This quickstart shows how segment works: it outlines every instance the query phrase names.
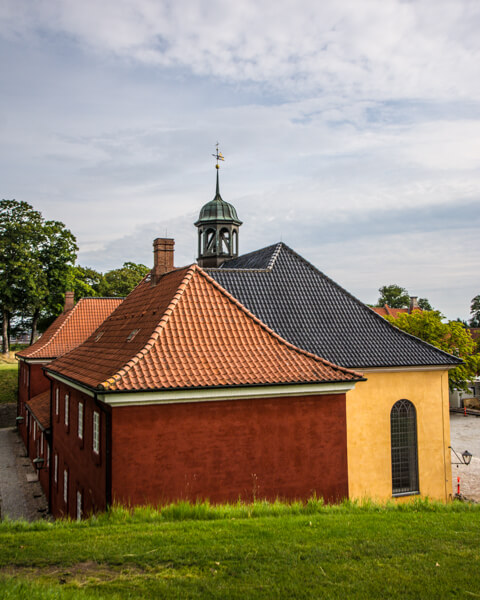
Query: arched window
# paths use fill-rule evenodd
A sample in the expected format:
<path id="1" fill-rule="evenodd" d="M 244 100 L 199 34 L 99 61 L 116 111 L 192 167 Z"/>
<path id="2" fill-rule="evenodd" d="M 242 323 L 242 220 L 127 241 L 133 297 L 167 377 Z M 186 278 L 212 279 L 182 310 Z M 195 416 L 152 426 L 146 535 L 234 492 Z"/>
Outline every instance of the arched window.
<path id="1" fill-rule="evenodd" d="M 405 495 L 419 492 L 418 473 L 417 446 L 417 435 L 416 412 L 415 406 L 408 400 L 403 399 L 396 402 L 392 408 L 391 413 L 391 446 L 392 468 L 392 491 L 393 495 Z"/>

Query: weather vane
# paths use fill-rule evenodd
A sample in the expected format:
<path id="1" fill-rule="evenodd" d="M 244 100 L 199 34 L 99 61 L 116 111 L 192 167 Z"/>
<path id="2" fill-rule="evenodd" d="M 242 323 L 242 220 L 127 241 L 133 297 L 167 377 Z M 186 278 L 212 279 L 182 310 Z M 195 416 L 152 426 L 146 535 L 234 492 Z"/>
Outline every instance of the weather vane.
<path id="1" fill-rule="evenodd" d="M 211 155 L 215 157 L 217 162 L 216 165 L 216 169 L 219 169 L 219 161 L 223 161 L 225 160 L 221 152 L 219 152 L 219 144 L 217 141 L 216 146 L 216 153 Z"/>

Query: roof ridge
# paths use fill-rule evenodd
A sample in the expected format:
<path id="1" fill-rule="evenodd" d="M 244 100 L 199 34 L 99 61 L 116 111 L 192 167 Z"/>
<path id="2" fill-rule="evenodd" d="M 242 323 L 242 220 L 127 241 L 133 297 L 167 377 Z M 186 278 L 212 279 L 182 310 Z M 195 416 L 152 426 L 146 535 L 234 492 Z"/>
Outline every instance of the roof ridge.
<path id="1" fill-rule="evenodd" d="M 97 386 L 99 389 L 108 389 L 110 385 L 115 383 L 126 375 L 126 373 L 148 354 L 155 344 L 169 320 L 173 312 L 195 272 L 199 267 L 195 264 L 185 267 L 188 271 L 182 280 L 173 296 L 171 301 L 165 310 L 158 324 L 145 344 L 124 366 L 119 369 L 113 375 Z"/>
<path id="2" fill-rule="evenodd" d="M 392 324 L 381 315 L 374 311 L 364 303 L 343 287 L 320 270 L 307 260 L 285 244 L 281 242 L 284 248 L 297 257 L 314 270 L 320 274 L 340 290 L 345 293 L 354 301 L 359 305 L 362 310 L 371 311 L 375 316 L 375 318 L 380 319 L 385 323 L 386 323 L 395 330 L 412 339 L 416 342 L 422 344 L 426 344 L 437 351 L 458 361 L 458 365 L 464 363 L 456 357 L 441 349 L 413 335 L 406 332 Z"/>
<path id="3" fill-rule="evenodd" d="M 238 300 L 224 288 L 201 267 L 197 267 L 198 273 L 203 276 L 211 283 L 225 296 L 263 329 L 275 338 L 281 343 L 300 354 L 307 356 L 314 359 L 319 362 L 344 372 L 362 377 L 364 376 L 357 371 L 335 364 L 317 355 L 296 346 L 282 337 L 262 321 L 250 311 Z M 281 241 L 278 245 L 282 244 Z"/>
<path id="4" fill-rule="evenodd" d="M 277 243 L 266 246 L 263 248 L 246 253 L 223 263 L 218 267 L 207 267 L 206 270 L 211 271 L 230 272 L 234 271 L 249 272 L 266 272 L 270 271 L 273 267 L 277 257 L 280 251 L 283 242 L 277 242 Z M 271 248 L 275 248 L 270 259 L 267 268 L 257 268 L 229 267 L 224 265 L 231 261 L 257 254 Z"/>

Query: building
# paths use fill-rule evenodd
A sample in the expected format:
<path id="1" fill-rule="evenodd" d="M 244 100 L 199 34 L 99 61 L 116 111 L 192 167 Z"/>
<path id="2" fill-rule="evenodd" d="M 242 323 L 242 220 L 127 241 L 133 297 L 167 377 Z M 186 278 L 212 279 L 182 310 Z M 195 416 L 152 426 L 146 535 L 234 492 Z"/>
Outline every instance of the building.
<path id="1" fill-rule="evenodd" d="M 221 198 L 217 171 L 216 196 L 201 209 L 198 221 L 198 265 L 174 268 L 174 240 L 157 239 L 154 244 L 154 269 L 81 345 L 44 367 L 51 382 L 51 431 L 50 508 L 54 515 L 80 516 L 118 502 L 131 505 L 209 498 L 212 502 L 255 498 L 307 498 L 314 493 L 332 502 L 345 497 L 385 500 L 419 495 L 445 501 L 452 497 L 449 440 L 448 370 L 461 364 L 461 360 L 397 329 L 281 242 L 238 257 L 240 220 L 234 207 Z"/>
<path id="2" fill-rule="evenodd" d="M 364 380 L 359 373 L 336 366 L 283 340 L 254 316 L 197 265 L 174 270 L 168 239 L 155 241 L 155 265 L 152 272 L 82 345 L 45 367 L 52 382 L 52 462 L 50 507 L 53 514 L 80 518 L 83 514 L 105 509 L 112 501 L 129 505 L 150 503 L 154 505 L 181 499 L 221 502 L 259 498 L 309 498 L 313 493 L 335 502 L 348 495 L 348 483 L 345 394 Z"/>
<path id="3" fill-rule="evenodd" d="M 64 310 L 35 343 L 16 354 L 19 362 L 19 377 L 17 411 L 18 429 L 26 447 L 27 454 L 39 467 L 39 479 L 47 498 L 49 493 L 49 474 L 51 433 L 50 412 L 50 381 L 45 375 L 43 368 L 58 357 L 62 356 L 83 342 L 123 300 L 122 298 L 83 298 L 75 305 L 73 292 L 66 292 Z"/>
<path id="4" fill-rule="evenodd" d="M 410 303 L 408 308 L 395 308 L 391 307 L 386 304 L 382 307 L 371 307 L 376 313 L 384 317 L 387 316 L 391 316 L 397 318 L 399 314 L 411 314 L 416 311 L 422 311 L 422 308 L 418 304 L 418 298 L 411 295 L 410 299 Z"/>

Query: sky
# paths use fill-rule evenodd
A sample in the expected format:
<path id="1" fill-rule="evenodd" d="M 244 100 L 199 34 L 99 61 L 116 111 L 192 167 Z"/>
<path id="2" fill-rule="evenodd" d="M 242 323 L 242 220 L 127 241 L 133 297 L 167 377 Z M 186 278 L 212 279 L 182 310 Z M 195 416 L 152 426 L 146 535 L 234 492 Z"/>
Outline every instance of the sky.
<path id="1" fill-rule="evenodd" d="M 398 284 L 417 297 L 425 297 L 448 318 L 469 319 L 471 299 L 480 292 L 480 4 L 474 0 L 244 0 L 236 3 L 214 0 L 3 0 L 0 5 L 0 197 L 28 202 L 47 219 L 61 220 L 75 235 L 79 246 L 78 263 L 104 272 L 131 261 L 152 266 L 152 239 L 166 236 L 175 238 L 175 266 L 196 261 L 197 231 L 193 225 L 202 206 L 215 195 L 215 143 L 226 157 L 219 174 L 222 198 L 234 205 L 241 220 L 240 254 L 283 241 L 364 302 L 375 303 L 381 285 Z"/>

